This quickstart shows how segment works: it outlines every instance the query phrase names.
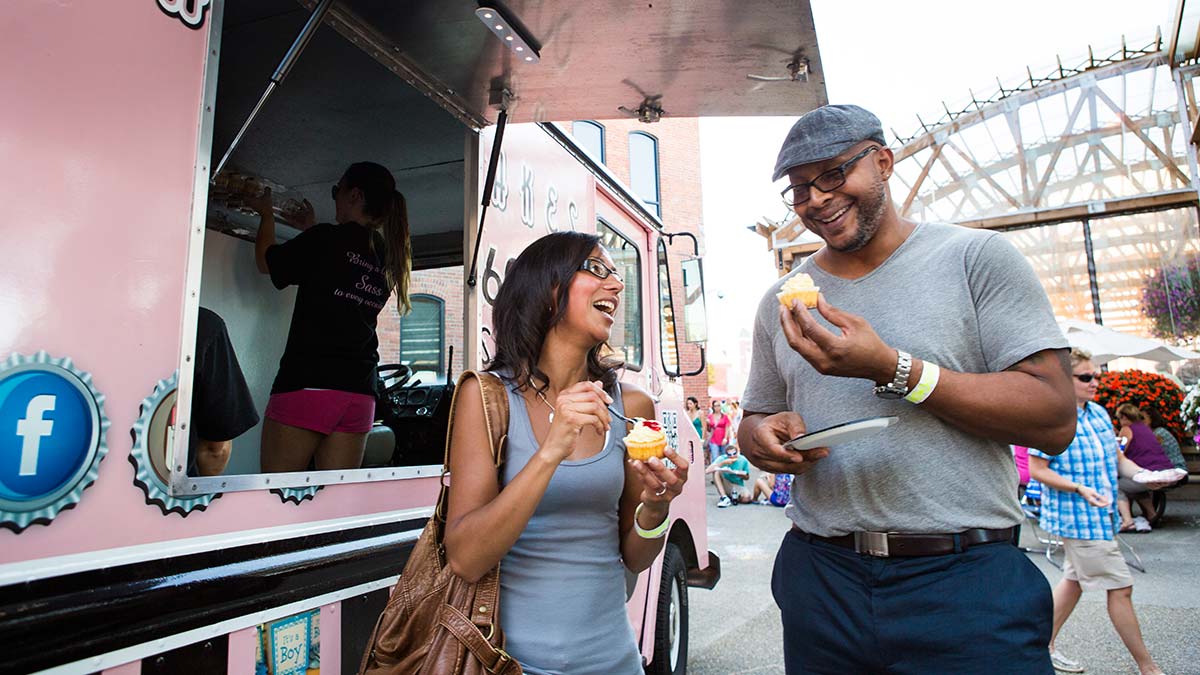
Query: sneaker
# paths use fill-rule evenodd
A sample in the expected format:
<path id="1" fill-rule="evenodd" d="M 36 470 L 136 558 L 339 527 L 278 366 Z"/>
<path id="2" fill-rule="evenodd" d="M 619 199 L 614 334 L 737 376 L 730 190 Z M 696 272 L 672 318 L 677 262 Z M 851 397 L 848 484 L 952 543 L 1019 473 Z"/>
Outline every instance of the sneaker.
<path id="1" fill-rule="evenodd" d="M 731 506 L 733 502 L 731 500 L 728 496 L 722 496 L 717 503 L 717 508 L 725 508 Z"/>
<path id="2" fill-rule="evenodd" d="M 1134 522 L 1134 530 L 1139 533 L 1144 533 L 1151 532 L 1152 528 L 1149 522 L 1142 516 L 1134 517 L 1133 524 Z"/>
<path id="3" fill-rule="evenodd" d="M 756 504 L 761 505 L 771 505 L 771 503 L 769 499 L 765 498 L 760 498 L 756 503 L 755 501 Z"/>
<path id="4" fill-rule="evenodd" d="M 1085 668 L 1078 662 L 1068 658 L 1056 650 L 1050 653 L 1053 668 L 1057 671 L 1071 673 L 1081 673 L 1085 672 Z"/>

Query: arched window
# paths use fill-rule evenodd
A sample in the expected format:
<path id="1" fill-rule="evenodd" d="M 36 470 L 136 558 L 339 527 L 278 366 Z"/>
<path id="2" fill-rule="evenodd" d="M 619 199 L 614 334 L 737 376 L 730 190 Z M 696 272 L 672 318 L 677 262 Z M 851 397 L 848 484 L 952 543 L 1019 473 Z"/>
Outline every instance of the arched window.
<path id="1" fill-rule="evenodd" d="M 595 121 L 587 120 L 577 120 L 572 123 L 572 134 L 577 142 L 591 154 L 593 158 L 602 163 L 606 162 L 605 145 L 605 131 L 603 126 Z"/>
<path id="2" fill-rule="evenodd" d="M 629 152 L 631 187 L 634 192 L 652 212 L 661 217 L 662 213 L 661 207 L 659 169 L 658 140 L 645 132 L 630 132 L 629 141 Z"/>
<path id="3" fill-rule="evenodd" d="M 436 296 L 425 294 L 415 294 L 410 297 L 412 308 L 410 313 L 402 317 L 400 323 L 400 362 L 409 364 L 414 373 L 426 373 L 425 382 L 444 374 L 444 301 Z"/>

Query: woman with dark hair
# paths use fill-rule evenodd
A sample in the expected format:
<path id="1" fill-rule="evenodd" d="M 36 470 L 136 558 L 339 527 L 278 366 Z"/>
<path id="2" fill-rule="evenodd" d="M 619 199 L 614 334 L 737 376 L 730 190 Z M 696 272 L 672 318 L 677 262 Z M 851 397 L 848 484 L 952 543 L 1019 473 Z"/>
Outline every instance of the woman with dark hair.
<path id="1" fill-rule="evenodd" d="M 1166 455 L 1159 440 L 1147 424 L 1147 418 L 1139 407 L 1129 402 L 1116 407 L 1115 415 L 1120 428 L 1118 438 L 1124 440 L 1123 455 L 1144 469 L 1154 471 L 1170 469 L 1174 466 Z M 1151 491 L 1148 487 L 1129 478 L 1121 478 L 1119 482 L 1118 507 L 1121 519 L 1120 531 L 1150 532 L 1152 528 L 1151 524 L 1156 518 Z M 1131 499 L 1136 500 L 1141 507 L 1143 514 L 1135 519 L 1132 514 Z"/>
<path id="2" fill-rule="evenodd" d="M 685 403 L 686 411 L 690 419 L 697 434 L 701 440 L 701 444 L 704 446 L 706 467 L 710 462 L 708 449 L 704 441 L 706 433 L 706 419 L 698 400 L 695 396 L 687 396 Z"/>
<path id="3" fill-rule="evenodd" d="M 376 370 L 378 364 L 376 318 L 394 291 L 401 315 L 409 310 L 408 292 L 411 258 L 406 203 L 391 173 L 378 163 L 361 162 L 351 165 L 332 189 L 336 224 L 315 225 L 312 205 L 304 200 L 300 235 L 283 244 L 276 244 L 270 189 L 250 204 L 262 217 L 255 248 L 257 267 L 279 289 L 295 284 L 298 288 L 289 334 L 265 414 L 262 436 L 261 465 L 264 472 L 304 471 L 313 463 L 318 470 L 356 468 L 361 465 L 367 435 L 374 421 Z"/>
<path id="4" fill-rule="evenodd" d="M 642 389 L 617 382 L 620 363 L 605 354 L 625 284 L 595 235 L 564 231 L 538 239 L 519 256 L 502 282 L 493 309 L 496 353 L 488 368 L 507 384 L 510 412 L 505 458 L 499 477 L 490 453 L 478 381 L 469 378 L 459 392 L 450 444 L 451 489 L 444 536 L 448 565 L 460 577 L 473 582 L 500 563 L 500 619 L 508 650 L 529 675 L 642 674 L 641 656 L 625 610 L 625 568 L 635 573 L 649 568 L 663 547 L 670 501 L 683 490 L 689 463 L 669 448 L 664 451 L 674 470 L 655 457 L 645 462 L 624 459 L 624 424 L 613 425 L 608 406 L 627 417 L 656 418 L 654 403 Z"/>
<path id="5" fill-rule="evenodd" d="M 1187 470 L 1186 461 L 1183 456 L 1179 441 L 1167 427 L 1167 423 L 1158 409 L 1151 407 L 1145 413 L 1148 424 L 1159 441 L 1164 452 L 1175 468 Z M 1182 482 L 1186 483 L 1186 475 Z"/>

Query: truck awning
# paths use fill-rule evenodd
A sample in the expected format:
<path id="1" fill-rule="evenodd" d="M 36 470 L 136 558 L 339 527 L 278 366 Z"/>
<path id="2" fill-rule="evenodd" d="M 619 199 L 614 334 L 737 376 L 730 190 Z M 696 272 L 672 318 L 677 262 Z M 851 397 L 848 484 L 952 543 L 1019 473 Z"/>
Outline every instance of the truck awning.
<path id="1" fill-rule="evenodd" d="M 636 115 L 651 122 L 658 113 L 676 117 L 775 115 L 796 115 L 828 102 L 811 8 L 807 0 L 534 0 L 510 0 L 505 4 L 488 0 L 432 0 L 401 2 L 378 0 L 340 0 L 324 21 L 474 129 L 494 123 L 501 90 L 511 92 L 510 122 L 588 119 L 604 120 Z M 491 8 L 539 53 L 537 62 L 527 62 L 476 14 L 481 7 Z M 314 0 L 300 2 L 311 10 Z"/>

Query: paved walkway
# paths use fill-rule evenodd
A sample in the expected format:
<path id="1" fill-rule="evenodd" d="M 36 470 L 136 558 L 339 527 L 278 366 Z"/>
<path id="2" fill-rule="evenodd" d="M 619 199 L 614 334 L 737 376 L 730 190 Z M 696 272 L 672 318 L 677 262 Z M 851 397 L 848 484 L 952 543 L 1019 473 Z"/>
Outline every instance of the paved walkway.
<path id="1" fill-rule="evenodd" d="M 688 672 L 692 675 L 783 674 L 779 614 L 770 593 L 769 582 L 776 547 L 789 525 L 780 508 L 746 505 L 716 510 L 712 488 L 708 512 L 709 546 L 722 558 L 723 578 L 714 590 L 690 589 L 690 643 Z M 1200 675 L 1200 502 L 1171 502 L 1162 525 L 1152 533 L 1122 536 L 1137 549 L 1149 572 L 1134 572 L 1134 602 L 1151 652 L 1169 675 Z M 1108 620 L 1102 595 L 1086 593 L 1063 631 L 1058 647 L 1084 664 L 1092 675 L 1133 675 L 1138 672 Z M 1051 584 L 1057 583 L 1062 574 L 1041 557 L 1036 560 Z"/>

